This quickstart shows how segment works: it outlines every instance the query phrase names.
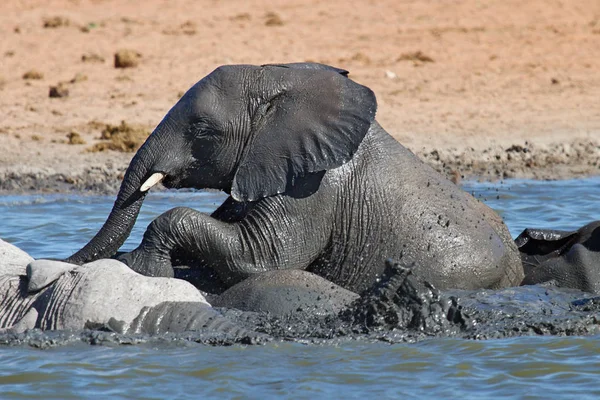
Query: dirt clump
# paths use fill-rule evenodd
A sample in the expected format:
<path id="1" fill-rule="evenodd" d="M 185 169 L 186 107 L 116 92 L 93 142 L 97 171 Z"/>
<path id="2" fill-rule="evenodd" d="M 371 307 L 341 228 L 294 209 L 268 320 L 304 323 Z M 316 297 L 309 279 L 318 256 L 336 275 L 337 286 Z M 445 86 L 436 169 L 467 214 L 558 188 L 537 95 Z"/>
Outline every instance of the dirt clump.
<path id="1" fill-rule="evenodd" d="M 80 82 L 87 81 L 88 80 L 88 76 L 82 73 L 78 73 L 68 82 L 72 84 Z"/>
<path id="2" fill-rule="evenodd" d="M 282 26 L 284 25 L 284 21 L 282 19 L 277 13 L 273 12 L 267 12 L 265 15 L 265 26 Z"/>
<path id="3" fill-rule="evenodd" d="M 142 56 L 140 53 L 133 50 L 123 49 L 116 52 L 114 56 L 114 68 L 129 68 L 138 67 L 139 63 Z"/>
<path id="4" fill-rule="evenodd" d="M 80 134 L 74 131 L 73 131 L 68 134 L 67 133 L 68 144 L 72 145 L 85 144 L 86 144 L 86 141 L 82 138 Z"/>
<path id="5" fill-rule="evenodd" d="M 367 66 L 372 64 L 372 62 L 371 58 L 367 55 L 361 52 L 355 52 L 351 57 L 347 58 L 340 58 L 339 61 L 341 63 L 358 63 Z"/>
<path id="6" fill-rule="evenodd" d="M 104 141 L 99 143 L 98 143 L 87 149 L 88 152 L 101 152 L 109 150 L 124 152 L 134 152 L 144 143 L 150 132 L 146 127 L 130 125 L 123 120 L 120 125 L 116 125 L 106 124 L 102 130 L 100 139 Z"/>
<path id="7" fill-rule="evenodd" d="M 70 25 L 71 23 L 69 19 L 65 17 L 61 16 L 54 16 L 50 17 L 47 17 L 43 19 L 43 27 L 46 28 L 53 28 L 66 27 Z"/>
<path id="8" fill-rule="evenodd" d="M 236 21 L 240 22 L 245 21 L 250 21 L 251 19 L 251 15 L 248 13 L 239 13 L 241 14 L 236 14 L 236 15 L 229 18 L 232 21 Z"/>
<path id="9" fill-rule="evenodd" d="M 63 83 L 61 82 L 56 85 L 52 86 L 50 86 L 49 91 L 49 97 L 52 98 L 61 98 L 69 96 L 69 90 L 67 86 Z"/>
<path id="10" fill-rule="evenodd" d="M 81 61 L 85 63 L 104 63 L 105 61 L 104 57 L 101 56 L 95 53 L 86 53 L 81 56 Z"/>
<path id="11" fill-rule="evenodd" d="M 191 21 L 188 20 L 176 28 L 170 28 L 163 30 L 163 34 L 170 35 L 182 35 L 180 34 L 189 35 L 195 35 L 197 32 L 197 25 L 195 22 Z"/>
<path id="12" fill-rule="evenodd" d="M 35 69 L 31 69 L 22 75 L 22 79 L 27 80 L 40 80 L 44 78 L 44 74 L 41 72 Z"/>

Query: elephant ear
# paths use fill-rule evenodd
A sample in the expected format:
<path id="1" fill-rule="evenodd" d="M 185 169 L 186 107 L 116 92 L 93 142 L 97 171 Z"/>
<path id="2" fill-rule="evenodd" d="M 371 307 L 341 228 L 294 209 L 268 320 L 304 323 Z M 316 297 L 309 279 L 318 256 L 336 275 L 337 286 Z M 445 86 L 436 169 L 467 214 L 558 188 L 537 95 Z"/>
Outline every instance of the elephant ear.
<path id="1" fill-rule="evenodd" d="M 231 194 L 236 201 L 253 201 L 290 190 L 300 178 L 309 174 L 336 168 L 349 161 L 357 150 L 375 117 L 377 99 L 371 90 L 345 77 L 342 70 L 316 64 L 303 64 L 263 66 L 262 75 L 267 82 L 261 82 L 265 87 L 274 88 L 266 98 L 262 98 L 253 122 L 252 132 L 234 176 Z"/>
<path id="2" fill-rule="evenodd" d="M 294 69 L 302 69 L 323 70 L 327 70 L 336 72 L 342 75 L 348 77 L 349 71 L 335 67 L 323 64 L 318 63 L 306 62 L 297 62 L 299 63 L 275 64 L 266 64 L 261 67 L 278 67 Z"/>

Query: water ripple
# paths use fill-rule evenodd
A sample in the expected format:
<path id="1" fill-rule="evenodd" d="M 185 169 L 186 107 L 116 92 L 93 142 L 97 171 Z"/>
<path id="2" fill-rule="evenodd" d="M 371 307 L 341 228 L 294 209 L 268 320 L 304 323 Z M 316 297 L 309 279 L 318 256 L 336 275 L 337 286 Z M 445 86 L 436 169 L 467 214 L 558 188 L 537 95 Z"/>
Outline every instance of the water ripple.
<path id="1" fill-rule="evenodd" d="M 216 348 L 189 343 L 167 344 L 163 346 L 103 347 L 74 345 L 46 350 L 6 347 L 0 349 L 0 398 L 72 398 L 93 397 L 130 398 L 234 397 L 355 398 L 391 397 L 476 399 L 504 397 L 523 398 L 584 399 L 600 397 L 600 337 L 524 337 L 511 339 L 480 341 L 449 339 L 424 341 L 416 344 L 382 344 L 348 343 L 336 346 L 307 346 L 291 343 L 274 343 L 267 346 Z M 86 243 L 98 230 L 111 209 L 114 199 L 106 196 L 55 196 L 7 196 L 0 198 L 0 237 L 15 244 L 36 257 L 66 257 Z M 497 184 L 466 182 L 463 187 L 498 211 L 505 219 L 514 236 L 527 227 L 574 229 L 594 219 L 600 219 L 600 178 L 550 182 L 508 181 Z M 216 193 L 151 193 L 145 202 L 135 228 L 124 249 L 136 247 L 149 221 L 174 206 L 189 206 L 210 213 L 225 197 Z"/>

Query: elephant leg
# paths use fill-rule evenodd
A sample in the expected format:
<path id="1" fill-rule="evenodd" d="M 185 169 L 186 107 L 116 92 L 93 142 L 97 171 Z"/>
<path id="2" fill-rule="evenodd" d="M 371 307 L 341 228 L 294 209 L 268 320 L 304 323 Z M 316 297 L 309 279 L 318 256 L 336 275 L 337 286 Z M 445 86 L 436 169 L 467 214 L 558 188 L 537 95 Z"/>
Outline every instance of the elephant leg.
<path id="1" fill-rule="evenodd" d="M 175 257 L 185 254 L 202 264 L 202 249 L 208 248 L 202 238 L 203 227 L 207 225 L 201 222 L 210 218 L 206 214 L 184 207 L 177 207 L 166 212 L 155 219 L 148 227 L 139 246 L 131 252 L 122 254 L 118 259 L 126 264 L 135 271 L 143 275 L 150 276 L 173 277 L 174 273 L 172 261 Z"/>
<path id="2" fill-rule="evenodd" d="M 327 206 L 314 207 L 316 200 L 311 197 L 295 199 L 288 196 L 274 196 L 262 200 L 248 209 L 244 220 L 233 222 L 226 222 L 189 208 L 179 207 L 168 211 L 157 218 L 151 223 L 145 233 L 141 244 L 133 251 L 120 257 L 122 261 L 141 274 L 149 276 L 173 276 L 173 267 L 171 262 L 174 254 L 186 253 L 200 265 L 205 266 L 216 272 L 223 283 L 229 287 L 255 274 L 278 269 L 304 269 L 321 254 L 329 236 L 331 226 L 324 225 L 328 229 L 315 229 L 312 218 L 306 218 L 306 209 L 312 209 L 314 220 L 326 220 L 331 212 Z"/>

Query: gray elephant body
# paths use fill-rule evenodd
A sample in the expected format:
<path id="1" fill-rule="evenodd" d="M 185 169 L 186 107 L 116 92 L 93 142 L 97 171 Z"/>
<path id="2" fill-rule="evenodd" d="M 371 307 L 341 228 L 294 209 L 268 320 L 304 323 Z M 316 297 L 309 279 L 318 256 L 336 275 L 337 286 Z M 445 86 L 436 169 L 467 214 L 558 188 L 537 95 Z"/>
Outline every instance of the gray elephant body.
<path id="1" fill-rule="evenodd" d="M 340 167 L 325 172 L 320 181 L 318 190 L 306 197 L 287 194 L 273 196 L 242 205 L 231 198 L 211 217 L 227 221 L 229 228 L 235 228 L 237 239 L 223 241 L 230 246 L 206 246 L 201 258 L 226 260 L 227 276 L 242 272 L 241 278 L 278 268 L 293 268 L 306 269 L 356 293 L 371 287 L 383 271 L 386 258 L 415 261 L 414 273 L 440 288 L 497 288 L 518 284 L 522 276 L 518 253 L 504 224 L 494 212 L 423 163 L 374 122 L 352 159 Z M 157 220 L 150 229 L 166 233 L 179 218 L 192 220 L 188 225 L 202 225 L 208 218 L 190 209 L 178 209 L 170 213 L 168 218 Z M 190 248 L 193 242 L 181 242 L 177 247 Z M 213 236 L 211 245 L 220 239 Z"/>
<path id="2" fill-rule="evenodd" d="M 347 72 L 314 63 L 272 66 L 233 66 L 221 67 L 194 86 L 171 110 L 135 156 L 128 169 L 113 210 L 99 233 L 82 249 L 67 260 L 78 263 L 113 255 L 129 234 L 148 188 L 161 180 L 166 187 L 218 188 L 232 195 L 211 216 L 186 208 L 176 208 L 162 215 L 150 225 L 139 248 L 119 258 L 140 273 L 155 276 L 173 276 L 172 259 L 183 252 L 214 272 L 227 288 L 257 273 L 281 269 L 300 269 L 313 272 L 357 294 L 372 286 L 382 274 L 386 257 L 414 263 L 415 273 L 440 288 L 496 288 L 519 284 L 524 275 L 516 247 L 502 221 L 493 211 L 442 177 L 384 131 L 374 119 L 376 102 L 372 91 L 346 78 Z"/>
<path id="3" fill-rule="evenodd" d="M 0 329 L 9 329 L 20 331 L 35 328 L 46 330 L 79 330 L 89 327 L 107 325 L 111 319 L 121 321 L 124 331 L 136 319 L 144 308 L 151 309 L 165 302 L 186 302 L 197 305 L 198 310 L 212 309 L 194 286 L 185 281 L 169 278 L 152 278 L 139 275 L 118 261 L 107 259 L 80 266 L 54 261 L 41 260 L 35 261 L 25 253 L 0 239 Z"/>
<path id="4" fill-rule="evenodd" d="M 0 240 L 0 330 L 19 332 L 35 328 L 43 330 L 78 330 L 104 327 L 120 333 L 137 334 L 157 334 L 200 331 L 210 334 L 226 334 L 237 338 L 261 336 L 250 329 L 237 325 L 224 317 L 208 303 L 200 292 L 188 282 L 179 279 L 148 277 L 138 274 L 117 260 L 104 259 L 80 266 L 52 260 L 33 260 L 29 255 L 12 245 Z M 260 311 L 275 317 L 283 317 L 291 315 L 333 315 L 348 307 L 358 296 L 306 271 L 276 271 L 276 276 L 267 274 L 239 283 L 215 299 L 218 306 L 250 311 Z M 287 290 L 287 298 L 282 301 L 281 296 L 283 290 Z"/>
<path id="5" fill-rule="evenodd" d="M 600 221 L 594 221 L 575 231 L 563 231 L 539 229 L 525 229 L 515 240 L 521 253 L 525 273 L 523 284 L 553 283 L 558 286 L 572 288 L 594 293 L 600 293 Z"/>

